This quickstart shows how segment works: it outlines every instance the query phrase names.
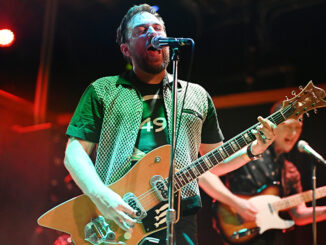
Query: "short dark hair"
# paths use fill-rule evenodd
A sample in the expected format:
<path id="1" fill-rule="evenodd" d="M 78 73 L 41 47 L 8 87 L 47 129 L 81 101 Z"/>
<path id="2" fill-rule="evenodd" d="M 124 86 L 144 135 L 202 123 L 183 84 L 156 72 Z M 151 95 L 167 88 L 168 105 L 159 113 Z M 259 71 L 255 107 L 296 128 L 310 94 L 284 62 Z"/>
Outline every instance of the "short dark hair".
<path id="1" fill-rule="evenodd" d="M 283 105 L 283 101 L 279 101 L 275 102 L 272 106 L 270 110 L 271 115 L 272 114 L 277 111 L 281 109 Z"/>
<path id="2" fill-rule="evenodd" d="M 147 4 L 142 4 L 140 5 L 136 5 L 130 8 L 123 18 L 118 28 L 117 29 L 116 37 L 116 41 L 119 46 L 123 43 L 126 43 L 128 39 L 127 34 L 127 29 L 129 21 L 133 18 L 132 17 L 141 12 L 147 12 L 153 15 L 159 19 L 163 23 L 164 23 L 162 18 L 156 11 L 153 7 Z"/>

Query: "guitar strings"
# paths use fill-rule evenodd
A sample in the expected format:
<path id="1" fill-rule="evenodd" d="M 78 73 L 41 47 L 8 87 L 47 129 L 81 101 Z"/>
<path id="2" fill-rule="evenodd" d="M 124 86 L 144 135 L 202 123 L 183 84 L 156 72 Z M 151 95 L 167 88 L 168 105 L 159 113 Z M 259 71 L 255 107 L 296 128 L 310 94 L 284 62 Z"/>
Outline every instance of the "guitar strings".
<path id="1" fill-rule="evenodd" d="M 243 133 L 235 137 L 227 142 L 223 148 L 224 148 L 224 152 L 228 155 L 227 157 L 223 159 L 223 158 L 219 152 L 212 152 L 200 158 L 193 164 L 188 167 L 187 167 L 190 171 L 186 171 L 192 173 L 197 177 L 195 173 L 191 170 L 191 167 L 196 167 L 197 169 L 198 165 L 203 170 L 202 173 L 203 172 L 210 169 L 205 168 L 206 164 L 205 157 L 209 160 L 211 160 L 212 158 L 216 159 L 212 161 L 219 163 L 218 162 L 222 161 L 231 155 L 236 152 L 231 145 L 232 141 L 235 141 L 240 148 L 238 149 L 242 149 L 241 145 L 245 145 L 243 147 L 248 144 L 248 143 L 243 136 L 243 134 L 247 133 L 252 141 L 255 139 L 252 133 L 250 132 L 252 128 L 256 126 L 255 124 L 254 126 L 249 129 Z M 279 123 L 285 120 L 281 110 L 279 110 L 270 116 L 270 117 L 274 122 Z M 187 170 L 188 169 L 185 169 L 178 172 L 179 176 L 183 178 L 187 185 L 188 179 L 184 179 L 183 177 L 186 177 L 183 172 Z M 283 111 L 284 114 L 286 114 L 290 111 L 291 107 L 292 106 L 287 106 Z M 222 160 L 217 159 L 217 158 L 221 158 Z M 202 171 L 200 169 L 199 172 L 201 172 Z M 233 152 L 230 154 L 228 153 Z"/>
<path id="2" fill-rule="evenodd" d="M 237 140 L 236 142 L 240 147 L 243 143 L 245 145 L 249 144 L 242 135 L 247 134 L 253 142 L 253 135 L 250 130 L 259 125 L 258 123 L 253 126 L 241 134 L 236 136 L 230 140 L 226 142 L 224 147 L 221 146 L 228 156 L 224 159 L 218 151 L 214 151 L 207 154 L 198 159 L 192 164 L 176 173 L 175 174 L 176 182 L 175 189 L 179 190 L 183 186 L 188 184 L 194 180 L 189 181 L 185 173 L 190 173 L 191 177 L 198 177 L 202 174 L 210 169 L 207 165 L 204 159 L 206 157 L 209 161 L 213 157 L 217 163 L 221 162 L 236 152 L 231 146 L 231 142 Z M 276 112 L 268 117 L 269 118 L 273 119 L 274 122 L 279 123 L 285 120 L 284 116 L 290 111 L 291 107 L 290 105 L 284 109 Z M 153 187 L 136 198 L 141 201 L 142 201 L 151 196 L 155 191 Z M 199 171 L 200 175 L 197 176 L 192 170 L 194 167 Z M 217 153 L 223 160 L 219 161 L 216 157 Z M 166 179 L 164 179 L 164 182 L 167 183 Z M 198 170 L 200 166 L 201 170 Z M 149 202 L 154 200 L 148 200 Z M 229 152 L 234 152 L 230 154 Z M 179 180 L 180 184 L 177 182 Z M 180 185 L 182 186 L 177 186 Z"/>

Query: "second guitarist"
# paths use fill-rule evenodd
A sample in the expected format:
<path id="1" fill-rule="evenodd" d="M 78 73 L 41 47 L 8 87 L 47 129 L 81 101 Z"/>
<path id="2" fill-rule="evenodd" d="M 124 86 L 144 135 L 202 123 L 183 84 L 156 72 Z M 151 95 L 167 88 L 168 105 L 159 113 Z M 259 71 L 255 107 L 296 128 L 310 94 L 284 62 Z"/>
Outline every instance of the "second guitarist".
<path id="1" fill-rule="evenodd" d="M 266 150 L 261 158 L 252 161 L 239 169 L 228 174 L 225 177 L 227 189 L 219 179 L 217 184 L 220 188 L 220 193 L 216 197 L 217 202 L 221 202 L 227 205 L 237 213 L 239 214 L 236 221 L 230 219 L 232 217 L 215 217 L 214 220 L 217 227 L 220 226 L 219 231 L 228 243 L 269 244 L 283 244 L 285 241 L 280 230 L 271 230 L 267 231 L 261 235 L 257 234 L 258 230 L 252 230 L 252 235 L 246 235 L 244 230 L 239 232 L 239 238 L 223 233 L 222 222 L 227 224 L 236 223 L 248 223 L 255 222 L 255 216 L 258 211 L 254 205 L 245 198 L 241 198 L 241 194 L 251 196 L 259 194 L 265 187 L 278 182 L 281 186 L 281 195 L 286 196 L 302 192 L 302 188 L 300 174 L 294 164 L 286 159 L 284 154 L 290 152 L 297 142 L 301 134 L 302 128 L 302 122 L 293 119 L 289 119 L 279 125 L 275 131 L 276 137 L 274 143 Z M 298 206 L 289 210 L 289 213 L 297 225 L 304 225 L 312 222 L 312 208 L 307 207 L 304 202 Z M 317 221 L 326 220 L 326 207 L 317 207 L 316 211 L 317 215 Z M 281 107 L 281 103 L 277 103 L 273 107 L 271 111 L 273 113 Z"/>

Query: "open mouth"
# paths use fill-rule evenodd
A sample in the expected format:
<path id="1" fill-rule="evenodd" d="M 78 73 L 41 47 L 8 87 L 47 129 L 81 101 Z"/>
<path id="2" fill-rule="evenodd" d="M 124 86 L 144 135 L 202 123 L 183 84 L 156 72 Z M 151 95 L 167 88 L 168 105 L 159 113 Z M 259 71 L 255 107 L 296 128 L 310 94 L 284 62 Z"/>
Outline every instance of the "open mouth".
<path id="1" fill-rule="evenodd" d="M 154 46 L 150 46 L 146 49 L 149 51 L 154 52 L 158 52 L 160 55 L 161 51 L 162 50 L 159 50 L 153 47 Z"/>
<path id="2" fill-rule="evenodd" d="M 293 139 L 291 138 L 284 138 L 284 141 L 288 144 L 293 142 Z"/>

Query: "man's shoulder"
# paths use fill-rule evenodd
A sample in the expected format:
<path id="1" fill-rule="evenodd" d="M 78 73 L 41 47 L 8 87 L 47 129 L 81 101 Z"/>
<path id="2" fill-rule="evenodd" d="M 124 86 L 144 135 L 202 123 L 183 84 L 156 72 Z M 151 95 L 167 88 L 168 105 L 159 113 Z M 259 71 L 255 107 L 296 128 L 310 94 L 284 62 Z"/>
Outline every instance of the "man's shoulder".
<path id="1" fill-rule="evenodd" d="M 120 75 L 114 75 L 112 76 L 107 76 L 99 78 L 92 82 L 92 85 L 96 86 L 107 85 L 116 84 L 119 79 L 120 79 Z"/>
<path id="2" fill-rule="evenodd" d="M 193 82 L 189 82 L 182 80 L 177 81 L 180 83 L 182 88 L 185 89 L 188 85 L 188 90 L 192 93 L 196 94 L 196 95 L 201 97 L 203 96 L 207 96 L 208 94 L 208 93 L 204 87 L 197 83 Z"/>
<path id="3" fill-rule="evenodd" d="M 199 91 L 207 93 L 205 88 L 203 87 L 199 84 L 195 82 L 190 82 L 180 79 L 178 79 L 178 84 L 179 82 L 183 89 L 184 88 L 187 86 L 188 83 L 188 87 L 195 90 L 199 90 Z M 173 78 L 172 74 L 168 73 L 168 78 L 170 82 L 171 80 L 172 82 Z"/>
<path id="4" fill-rule="evenodd" d="M 108 96 L 111 96 L 119 92 L 119 85 L 118 87 L 119 81 L 121 84 L 121 79 L 120 75 L 115 75 L 111 76 L 107 76 L 99 78 L 96 80 L 92 82 L 91 82 L 89 87 L 93 89 L 96 95 L 100 98 L 108 98 Z"/>
<path id="5" fill-rule="evenodd" d="M 108 90 L 111 91 L 111 92 L 119 87 L 118 85 L 128 84 L 131 83 L 127 81 L 123 76 L 119 75 L 115 75 L 111 76 L 107 76 L 99 78 L 91 83 L 91 87 L 92 85 L 95 89 L 96 90 L 100 90 L 104 91 Z"/>

